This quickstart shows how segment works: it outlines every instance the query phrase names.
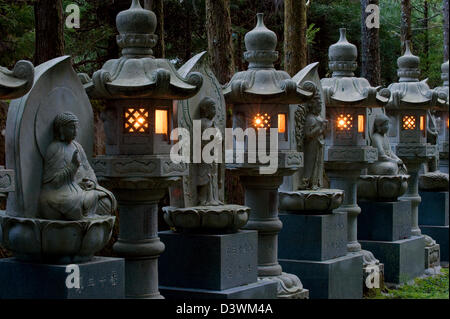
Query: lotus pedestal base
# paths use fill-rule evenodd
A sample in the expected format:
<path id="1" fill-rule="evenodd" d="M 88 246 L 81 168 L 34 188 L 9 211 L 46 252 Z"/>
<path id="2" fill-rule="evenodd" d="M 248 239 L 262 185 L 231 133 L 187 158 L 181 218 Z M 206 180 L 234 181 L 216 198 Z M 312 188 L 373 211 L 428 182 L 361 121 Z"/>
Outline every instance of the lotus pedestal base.
<path id="1" fill-rule="evenodd" d="M 72 279 L 77 274 L 72 270 L 66 271 L 67 265 L 60 265 L 44 264 L 20 262 L 14 258 L 9 258 L 0 260 L 0 299 L 120 299 L 124 298 L 125 288 L 125 280 L 124 259 L 118 258 L 94 257 L 91 261 L 74 265 L 79 266 L 79 288 L 75 287 L 68 287 L 67 282 L 76 284 L 76 279 Z"/>

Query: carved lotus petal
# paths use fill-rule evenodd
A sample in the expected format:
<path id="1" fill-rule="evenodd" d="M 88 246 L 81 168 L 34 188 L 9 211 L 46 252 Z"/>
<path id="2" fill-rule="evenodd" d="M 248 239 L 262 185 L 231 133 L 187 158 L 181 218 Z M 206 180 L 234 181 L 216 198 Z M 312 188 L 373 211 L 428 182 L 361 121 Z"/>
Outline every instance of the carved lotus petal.
<path id="1" fill-rule="evenodd" d="M 326 189 L 320 189 L 316 190 L 305 190 L 290 192 L 279 192 L 280 198 L 280 205 L 279 203 L 280 210 L 288 211 L 290 213 L 297 213 L 302 214 L 306 213 L 317 214 L 326 214 L 337 208 L 342 204 L 344 193 L 342 190 Z"/>
<path id="2" fill-rule="evenodd" d="M 14 252 L 18 252 L 22 254 L 29 254 L 33 255 L 38 254 L 42 251 L 41 250 L 39 228 L 33 223 L 29 221 L 25 220 L 26 221 L 19 221 L 15 223 L 8 221 L 5 226 L 5 246 Z"/>
<path id="3" fill-rule="evenodd" d="M 97 252 L 102 249 L 109 240 L 111 236 L 112 229 L 112 225 L 106 221 L 104 222 L 97 222 L 90 225 L 83 239 L 79 255 L 84 256 L 93 256 Z"/>
<path id="4" fill-rule="evenodd" d="M 358 199 L 361 199 L 377 201 L 396 201 L 398 197 L 402 196 L 406 192 L 409 175 L 394 175 L 390 176 L 380 175 L 362 175 L 358 181 L 357 191 Z"/>
<path id="5" fill-rule="evenodd" d="M 57 255 L 75 255 L 79 252 L 81 245 L 83 234 L 83 229 L 81 223 L 70 223 L 52 222 L 45 226 L 42 232 L 42 244 L 43 250 L 46 254 Z"/>
<path id="6" fill-rule="evenodd" d="M 236 230 L 244 226 L 247 222 L 250 209 L 248 207 L 236 205 L 221 205 L 219 206 L 202 206 L 185 208 L 167 207 L 163 208 L 165 219 L 171 227 L 175 227 L 179 230 L 192 230 L 196 229 L 200 231 L 223 231 Z"/>

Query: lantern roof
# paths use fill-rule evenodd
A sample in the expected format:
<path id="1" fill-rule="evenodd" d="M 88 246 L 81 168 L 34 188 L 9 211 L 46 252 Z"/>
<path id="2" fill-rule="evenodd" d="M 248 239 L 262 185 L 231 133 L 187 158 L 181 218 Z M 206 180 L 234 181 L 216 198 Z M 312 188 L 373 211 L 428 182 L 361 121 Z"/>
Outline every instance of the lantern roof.
<path id="1" fill-rule="evenodd" d="M 446 101 L 447 107 L 447 111 L 448 113 L 449 97 L 449 61 L 447 60 L 446 62 L 441 65 L 441 78 L 443 81 L 443 86 L 435 88 L 440 92 L 444 92 L 442 93 L 447 94 L 447 103 Z"/>
<path id="2" fill-rule="evenodd" d="M 17 62 L 12 71 L 9 70 L 3 67 L 0 67 L 0 98 L 5 100 L 14 99 L 18 98 L 26 94 L 31 88 L 33 84 L 34 76 L 34 67 L 32 63 L 28 61 L 22 60 Z"/>
<path id="3" fill-rule="evenodd" d="M 245 60 L 249 62 L 248 70 L 236 73 L 224 88 L 223 93 L 228 103 L 255 103 L 272 104 L 276 103 L 283 104 L 294 104 L 301 103 L 313 97 L 316 89 L 315 85 L 311 83 L 302 83 L 301 79 L 291 78 L 287 72 L 275 69 L 273 64 L 278 58 L 278 52 L 275 51 L 277 43 L 277 37 L 275 33 L 267 28 L 264 24 L 263 17 L 263 13 L 257 13 L 257 26 L 245 35 L 245 43 L 247 51 L 244 54 Z"/>
<path id="4" fill-rule="evenodd" d="M 122 50 L 122 57 L 107 61 L 100 70 L 96 71 L 91 79 L 85 74 L 80 74 L 81 79 L 88 94 L 91 98 L 108 99 L 135 99 L 140 98 L 163 99 L 174 99 L 181 100 L 189 98 L 196 94 L 201 87 L 204 78 L 198 73 L 190 73 L 185 77 L 179 74 L 171 62 L 165 59 L 155 59 L 152 48 L 157 44 L 157 37 L 154 33 L 156 28 L 157 21 L 154 13 L 141 7 L 139 0 L 133 0 L 130 9 L 118 13 L 116 23 L 119 34 L 117 38 L 117 44 Z"/>
<path id="5" fill-rule="evenodd" d="M 324 92 L 326 106 L 345 107 L 345 106 L 356 107 L 383 107 L 389 100 L 390 94 L 389 90 L 380 86 L 376 87 L 372 87 L 367 79 L 360 77 L 355 77 L 354 71 L 357 69 L 357 47 L 347 41 L 345 28 L 340 28 L 340 38 L 338 42 L 330 46 L 329 51 L 329 67 L 332 72 L 332 78 L 322 78 L 321 82 Z"/>
<path id="6" fill-rule="evenodd" d="M 438 89 L 430 89 L 427 83 L 428 79 L 419 81 L 420 71 L 419 67 L 420 61 L 419 57 L 412 54 L 409 41 L 407 41 L 405 52 L 397 61 L 398 69 L 399 82 L 393 83 L 388 87 L 392 93 L 390 100 L 386 107 L 388 109 L 431 109 L 429 108 L 439 109 L 445 107 L 446 101 L 448 97 L 448 93 L 443 92 Z"/>

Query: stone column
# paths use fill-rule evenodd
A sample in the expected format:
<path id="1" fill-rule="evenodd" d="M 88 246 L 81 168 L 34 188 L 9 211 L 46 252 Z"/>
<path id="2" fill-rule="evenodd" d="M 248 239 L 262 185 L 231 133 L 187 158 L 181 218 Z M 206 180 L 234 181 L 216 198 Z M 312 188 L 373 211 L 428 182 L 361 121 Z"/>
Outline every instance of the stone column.
<path id="1" fill-rule="evenodd" d="M 159 292 L 158 285 L 158 258 L 165 248 L 164 244 L 160 240 L 158 236 L 158 202 L 164 195 L 165 188 L 152 188 L 141 181 L 121 185 L 113 190 L 118 201 L 119 219 L 119 236 L 118 241 L 114 244 L 113 249 L 119 256 L 125 258 L 125 298 L 148 299 L 163 299 Z"/>
<path id="2" fill-rule="evenodd" d="M 412 229 L 411 230 L 412 235 L 417 236 L 421 236 L 421 231 L 418 224 L 418 207 L 421 201 L 421 198 L 419 194 L 418 183 L 419 177 L 419 173 L 421 166 L 421 162 L 417 161 L 412 161 L 404 160 L 407 166 L 410 177 L 406 194 L 398 199 L 401 201 L 411 201 L 411 217 L 412 215 L 411 225 Z"/>
<path id="3" fill-rule="evenodd" d="M 282 223 L 278 216 L 278 206 L 279 200 L 278 189 L 283 181 L 283 176 L 240 176 L 245 192 L 245 205 L 251 208 L 250 217 L 245 229 L 258 231 L 258 274 L 259 280 L 274 280 L 278 282 L 278 298 L 283 299 L 294 299 L 307 298 L 309 294 L 308 290 L 304 289 L 300 279 L 295 275 L 282 272 L 282 268 L 278 261 L 278 235 L 282 228 Z"/>
<path id="4" fill-rule="evenodd" d="M 348 240 L 347 247 L 349 252 L 356 252 L 361 251 L 361 246 L 357 239 L 357 216 L 361 213 L 361 209 L 357 203 L 357 181 L 360 175 L 361 171 L 360 169 L 353 170 L 349 169 L 350 170 L 327 170 L 328 177 L 330 178 L 330 188 L 344 190 L 344 197 L 343 204 L 335 211 L 340 211 L 347 212 L 348 216 Z"/>
<path id="5" fill-rule="evenodd" d="M 258 230 L 258 274 L 260 277 L 267 276 L 278 276 L 282 274 L 282 269 L 278 262 L 278 234 L 282 228 L 282 223 L 278 217 L 278 187 L 283 183 L 283 176 L 241 176 L 241 181 L 245 191 L 245 205 L 251 208 L 250 218 L 244 229 Z"/>

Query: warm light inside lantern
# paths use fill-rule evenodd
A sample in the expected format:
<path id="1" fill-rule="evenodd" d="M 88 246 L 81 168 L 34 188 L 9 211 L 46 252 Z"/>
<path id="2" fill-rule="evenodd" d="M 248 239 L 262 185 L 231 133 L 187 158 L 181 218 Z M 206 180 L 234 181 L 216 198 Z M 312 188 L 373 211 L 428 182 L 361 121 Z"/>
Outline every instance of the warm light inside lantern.
<path id="1" fill-rule="evenodd" d="M 340 131 L 348 131 L 352 129 L 353 125 L 353 116 L 350 114 L 340 114 L 337 118 L 336 123 L 337 129 Z"/>
<path id="2" fill-rule="evenodd" d="M 364 115 L 358 115 L 358 133 L 363 133 L 364 131 L 364 121 L 365 123 L 364 119 Z"/>
<path id="3" fill-rule="evenodd" d="M 155 133 L 158 134 L 167 134 L 168 132 L 168 111 L 166 110 L 155 110 Z"/>
<path id="4" fill-rule="evenodd" d="M 266 113 L 262 114 L 258 113 L 253 119 L 253 126 L 256 128 L 270 128 L 270 119 L 271 117 Z"/>
<path id="5" fill-rule="evenodd" d="M 148 120 L 149 114 L 147 108 L 126 108 L 124 114 L 124 128 L 127 133 L 147 133 L 149 126 Z"/>
<path id="6" fill-rule="evenodd" d="M 278 133 L 285 133 L 286 131 L 286 114 L 278 114 Z"/>
<path id="7" fill-rule="evenodd" d="M 416 120 L 415 116 L 404 115 L 402 119 L 403 124 L 402 126 L 404 130 L 414 130 L 416 127 Z"/>
<path id="8" fill-rule="evenodd" d="M 449 118 L 447 118 L 447 128 L 449 128 L 449 123 L 450 125 L 449 121 Z"/>
<path id="9" fill-rule="evenodd" d="M 425 118 L 424 116 L 420 116 L 420 130 L 423 131 L 424 131 L 425 127 Z"/>

